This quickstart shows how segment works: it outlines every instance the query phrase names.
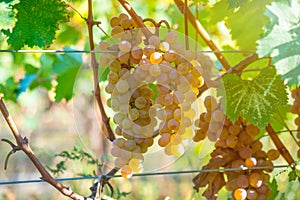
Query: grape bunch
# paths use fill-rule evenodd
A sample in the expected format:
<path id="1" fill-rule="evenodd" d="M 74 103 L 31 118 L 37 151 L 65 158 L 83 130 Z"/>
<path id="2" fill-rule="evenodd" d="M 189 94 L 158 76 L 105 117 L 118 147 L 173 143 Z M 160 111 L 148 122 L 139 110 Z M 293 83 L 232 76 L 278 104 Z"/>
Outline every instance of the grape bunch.
<path id="1" fill-rule="evenodd" d="M 196 120 L 196 125 L 198 128 L 194 137 L 196 141 L 204 139 L 206 134 L 210 140 L 215 141 L 215 149 L 211 154 L 211 159 L 208 164 L 203 167 L 203 169 L 236 168 L 248 168 L 262 166 L 273 166 L 273 161 L 277 159 L 280 155 L 279 150 L 271 149 L 267 152 L 262 150 L 263 144 L 254 138 L 259 134 L 260 129 L 252 124 L 250 124 L 240 118 L 233 124 L 223 113 L 223 109 L 214 97 L 208 96 L 205 100 L 205 104 L 207 111 L 201 114 L 198 120 Z M 232 191 L 232 195 L 234 199 L 239 200 L 250 199 L 248 200 L 261 199 L 266 199 L 270 196 L 272 191 L 267 185 L 271 176 L 267 175 L 272 171 L 272 168 L 265 168 L 263 169 L 239 170 L 210 173 L 201 173 L 193 179 L 196 189 L 209 185 L 203 195 L 209 199 L 215 196 L 224 185 L 228 191 Z M 219 130 L 212 128 L 210 126 L 216 126 Z"/>
<path id="2" fill-rule="evenodd" d="M 222 108 L 217 102 L 215 98 L 211 96 L 207 96 L 204 101 L 204 104 L 207 111 L 200 114 L 199 119 L 196 120 L 195 123 L 196 128 L 195 135 L 192 139 L 196 142 L 203 140 L 207 136 L 209 140 L 215 142 L 219 137 L 221 133 L 223 125 L 225 120 L 225 116 L 224 112 Z"/>
<path id="3" fill-rule="evenodd" d="M 175 32 L 169 31 L 163 36 L 153 35 L 148 38 L 145 37 L 140 29 L 136 28 L 135 22 L 123 13 L 118 16 L 111 19 L 110 23 L 112 27 L 111 35 L 115 39 L 100 42 L 99 48 L 105 52 L 100 55 L 99 62 L 100 66 L 108 66 L 110 70 L 107 77 L 108 83 L 104 89 L 110 96 L 107 103 L 115 113 L 113 117 L 113 121 L 116 125 L 115 133 L 119 136 L 113 143 L 111 152 L 115 158 L 115 166 L 121 169 L 123 177 L 129 177 L 133 172 L 137 173 L 142 171 L 143 155 L 153 143 L 153 137 L 159 136 L 158 145 L 164 148 L 165 154 L 178 156 L 182 155 L 194 133 L 192 127 L 196 113 L 195 108 L 191 107 L 197 98 L 199 92 L 198 89 L 211 79 L 211 71 L 213 63 L 208 57 L 192 51 L 184 49 L 184 45 L 179 41 L 178 36 Z"/>
<path id="4" fill-rule="evenodd" d="M 293 90 L 292 93 L 292 97 L 294 98 L 294 102 L 290 109 L 292 113 L 296 114 L 297 115 L 299 116 L 294 120 L 296 121 L 294 121 L 297 126 L 297 136 L 296 136 L 298 140 L 299 145 L 300 143 L 300 88 L 299 86 Z M 300 158 L 300 149 L 298 149 L 297 153 L 297 157 Z"/>

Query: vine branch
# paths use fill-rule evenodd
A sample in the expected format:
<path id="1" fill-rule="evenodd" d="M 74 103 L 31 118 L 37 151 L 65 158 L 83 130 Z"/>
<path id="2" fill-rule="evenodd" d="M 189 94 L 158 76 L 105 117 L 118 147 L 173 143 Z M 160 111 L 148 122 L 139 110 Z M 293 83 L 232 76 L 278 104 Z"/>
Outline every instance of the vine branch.
<path id="1" fill-rule="evenodd" d="M 28 139 L 26 137 L 22 137 L 13 119 L 10 115 L 3 100 L 1 96 L 0 97 L 0 109 L 2 114 L 12 133 L 17 143 L 15 149 L 23 151 L 31 161 L 34 165 L 41 175 L 41 177 L 40 178 L 51 185 L 59 191 L 64 195 L 71 198 L 75 200 L 91 200 L 90 198 L 84 197 L 72 191 L 71 188 L 65 186 L 55 180 L 49 173 L 43 165 L 38 159 L 30 147 L 28 143 Z"/>
<path id="2" fill-rule="evenodd" d="M 94 95 L 97 102 L 98 107 L 100 111 L 102 120 L 106 128 L 106 135 L 109 140 L 112 141 L 116 138 L 113 132 L 109 123 L 109 119 L 105 112 L 103 104 L 101 99 L 100 88 L 98 81 L 99 80 L 98 69 L 98 65 L 96 60 L 96 56 L 94 52 L 92 52 L 91 55 L 91 63 L 93 71 L 94 83 Z M 95 48 L 93 36 L 93 26 L 99 24 L 99 22 L 95 22 L 93 18 L 93 13 L 92 0 L 88 0 L 88 17 L 86 20 L 87 25 L 88 29 L 89 37 L 90 49 L 91 51 L 95 50 Z"/>
<path id="3" fill-rule="evenodd" d="M 280 153 L 289 165 L 291 165 L 295 163 L 295 162 L 291 155 L 282 142 L 271 125 L 269 123 L 266 128 L 266 130 L 268 133 L 270 137 L 274 143 L 276 147 Z"/>
<path id="4" fill-rule="evenodd" d="M 217 58 L 225 69 L 228 70 L 229 70 L 231 66 L 229 64 L 220 51 L 216 45 L 212 40 L 210 36 L 205 29 L 201 24 L 198 19 L 197 20 L 188 8 L 184 8 L 188 6 L 184 6 L 186 5 L 180 0 L 174 0 L 175 3 L 181 13 L 185 14 L 185 10 L 186 10 L 186 14 L 188 19 L 192 25 L 194 27 L 205 42 L 211 49 L 213 51 Z"/>
<path id="5" fill-rule="evenodd" d="M 146 37 L 147 38 L 149 38 L 152 34 L 149 30 L 145 25 L 142 20 L 137 14 L 127 1 L 123 0 L 118 0 L 119 2 L 124 8 L 131 17 L 136 23 L 138 28 L 142 28 L 141 29 Z"/>

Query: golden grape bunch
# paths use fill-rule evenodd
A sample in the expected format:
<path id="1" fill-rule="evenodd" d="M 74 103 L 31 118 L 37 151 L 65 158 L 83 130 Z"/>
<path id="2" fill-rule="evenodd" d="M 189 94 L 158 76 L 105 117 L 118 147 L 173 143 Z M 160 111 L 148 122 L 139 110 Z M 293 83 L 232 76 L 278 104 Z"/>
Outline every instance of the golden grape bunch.
<path id="1" fill-rule="evenodd" d="M 189 139 L 193 137 L 194 133 L 192 127 L 196 113 L 192 105 L 197 100 L 198 90 L 204 83 L 204 79 L 209 80 L 211 76 L 212 63 L 208 57 L 190 50 L 185 50 L 184 46 L 180 41 L 177 34 L 173 31 L 168 30 L 165 34 L 157 35 L 154 34 L 147 39 L 144 34 L 126 14 L 121 14 L 117 17 L 113 17 L 110 22 L 112 29 L 111 33 L 112 37 L 110 40 L 100 42 L 99 49 L 105 52 L 100 55 L 99 62 L 100 66 L 108 66 L 110 70 L 107 77 L 108 83 L 105 90 L 110 96 L 108 100 L 108 105 L 114 112 L 113 120 L 116 125 L 115 133 L 119 136 L 113 143 L 111 152 L 115 158 L 115 166 L 121 169 L 123 177 L 130 177 L 133 172 L 137 173 L 143 170 L 142 164 L 144 159 L 143 155 L 153 143 L 153 137 L 159 136 L 158 145 L 162 147 L 167 155 L 172 155 L 179 156 L 183 154 L 189 143 Z"/>

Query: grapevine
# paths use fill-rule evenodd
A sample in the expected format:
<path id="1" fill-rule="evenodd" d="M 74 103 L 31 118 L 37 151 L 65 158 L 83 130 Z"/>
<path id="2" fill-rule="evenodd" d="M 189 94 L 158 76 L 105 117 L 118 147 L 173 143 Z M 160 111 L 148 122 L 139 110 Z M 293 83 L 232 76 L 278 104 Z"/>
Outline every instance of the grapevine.
<path id="1" fill-rule="evenodd" d="M 158 22 L 151 18 L 144 18 L 138 15 L 126 0 L 117 0 L 127 13 L 121 13 L 110 18 L 108 33 L 102 28 L 103 23 L 94 20 L 92 0 L 87 0 L 87 18 L 83 15 L 68 1 L 43 1 L 39 3 L 22 0 L 1 2 L 1 31 L 3 38 L 0 43 L 2 47 L 10 46 L 3 53 L 29 53 L 28 49 L 33 47 L 34 56 L 20 58 L 12 56 L 17 65 L 24 64 L 23 68 L 7 79 L 4 84 L 0 83 L 0 110 L 15 139 L 15 143 L 7 139 L 0 139 L 12 148 L 3 163 L 6 170 L 11 155 L 18 151 L 23 151 L 41 175 L 41 179 L 51 185 L 66 196 L 77 200 L 102 198 L 104 186 L 108 186 L 113 195 L 115 188 L 108 182 L 112 178 L 121 176 L 128 179 L 134 176 L 142 176 L 148 156 L 153 149 L 163 152 L 168 159 L 181 157 L 193 144 L 199 149 L 207 140 L 214 148 L 210 151 L 202 149 L 209 156 L 209 160 L 202 166 L 202 170 L 188 170 L 183 172 L 200 173 L 193 178 L 194 188 L 197 192 L 204 191 L 202 195 L 207 199 L 218 199 L 220 190 L 224 187 L 235 200 L 255 200 L 274 199 L 278 192 L 278 187 L 274 170 L 282 157 L 291 169 L 289 175 L 289 182 L 296 180 L 300 181 L 298 163 L 293 157 L 300 159 L 300 106 L 299 51 L 299 13 L 294 9 L 300 6 L 298 0 L 282 1 L 210 1 L 206 2 L 174 0 L 171 4 L 177 6 L 179 15 L 183 14 L 183 24 L 179 23 L 178 15 L 173 13 L 169 19 L 173 21 L 171 25 L 164 19 Z M 80 67 L 83 63 L 81 56 L 82 52 L 89 53 L 93 79 L 93 94 L 101 120 L 101 131 L 111 143 L 110 153 L 113 157 L 111 170 L 105 175 L 101 173 L 107 170 L 103 163 L 82 150 L 76 160 L 86 156 L 97 167 L 99 178 L 90 189 L 92 193 L 89 197 L 83 197 L 62 184 L 49 171 L 56 173 L 65 170 L 64 161 L 57 164 L 58 170 L 45 167 L 30 147 L 28 138 L 22 136 L 4 102 L 8 100 L 16 102 L 21 93 L 41 86 L 49 91 L 49 100 L 59 102 L 63 100 L 67 102 L 73 97 L 73 90 Z M 69 11 L 75 12 L 87 26 L 88 31 L 85 40 L 89 40 L 90 50 L 76 50 L 66 47 L 62 50 L 50 50 L 51 43 L 60 46 L 62 41 L 54 43 L 55 37 L 68 32 L 79 31 L 74 26 L 72 31 L 68 26 L 59 34 L 59 24 L 73 18 Z M 104 34 L 105 38 L 95 47 L 94 30 L 97 26 Z M 294 124 L 297 130 L 289 129 L 290 113 L 295 114 Z M 286 131 L 294 142 L 290 144 L 281 138 Z M 263 139 L 271 139 L 275 148 L 267 148 Z M 294 99 L 293 104 L 286 112 L 290 95 Z M 64 151 L 61 155 L 72 158 L 74 154 Z M 42 52 L 58 54 L 50 56 L 37 54 Z M 26 26 L 34 20 L 32 31 Z M 219 39 L 219 44 L 215 43 L 213 39 Z M 227 12 L 219 12 L 226 7 Z M 99 72 L 103 72 L 103 77 L 99 77 Z M 47 48 L 39 51 L 34 48 Z M 233 51 L 232 57 L 226 54 Z M 158 175 L 176 172 L 165 172 Z M 246 28 L 241 29 L 246 22 Z M 205 55 L 210 52 L 212 56 Z"/>

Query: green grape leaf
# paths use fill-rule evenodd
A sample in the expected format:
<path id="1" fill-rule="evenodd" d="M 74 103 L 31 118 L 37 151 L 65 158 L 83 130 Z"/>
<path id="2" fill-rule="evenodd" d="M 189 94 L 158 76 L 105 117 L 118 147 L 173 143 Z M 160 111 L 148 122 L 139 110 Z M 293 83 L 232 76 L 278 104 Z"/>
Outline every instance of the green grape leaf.
<path id="1" fill-rule="evenodd" d="M 57 84 L 56 89 L 56 91 L 55 89 L 56 94 L 55 98 L 56 102 L 60 102 L 63 99 L 70 100 L 73 96 L 73 89 L 76 77 L 79 70 L 80 64 L 78 68 L 78 66 L 74 66 L 69 68 L 63 73 L 57 77 L 58 86 Z"/>
<path id="2" fill-rule="evenodd" d="M 226 22 L 226 26 L 231 30 L 232 39 L 236 41 L 237 46 L 241 49 L 246 50 L 251 50 L 255 49 L 256 45 L 256 41 L 261 38 L 261 34 L 263 34 L 263 29 L 264 25 L 268 22 L 268 17 L 265 16 L 264 13 L 267 4 L 271 2 L 271 0 L 249 1 L 237 1 L 220 1 L 214 5 L 211 9 L 211 23 L 215 24 L 220 21 L 224 20 Z M 234 9 L 235 5 L 239 5 L 239 9 Z"/>
<path id="3" fill-rule="evenodd" d="M 0 95 L 3 94 L 4 96 L 3 98 L 7 100 L 9 100 L 15 102 L 17 101 L 17 91 L 19 82 L 15 82 L 15 81 L 13 77 L 9 77 L 8 80 L 7 78 L 4 84 L 0 84 Z"/>
<path id="4" fill-rule="evenodd" d="M 299 25 L 300 21 L 300 13 L 298 8 L 300 7 L 300 2 L 296 0 L 292 0 L 288 1 L 281 1 L 273 2 L 271 6 L 267 6 L 267 10 L 264 14 L 270 18 L 270 22 L 265 26 L 266 32 L 263 38 L 258 41 L 257 52 L 260 57 L 272 56 L 272 64 L 274 64 L 279 74 L 282 74 L 282 78 L 287 81 L 288 85 L 299 84 L 300 82 L 300 42 L 299 44 L 300 36 L 300 29 Z"/>
<path id="5" fill-rule="evenodd" d="M 42 87 L 48 89 L 46 90 L 50 90 L 52 87 L 52 82 L 51 84 L 52 76 L 52 69 L 53 61 L 46 56 L 47 55 L 42 55 L 40 59 L 40 62 L 41 66 L 36 73 L 36 78 L 32 80 L 32 81 L 29 86 L 29 89 L 32 90 L 38 87 Z M 26 79 L 26 75 L 28 76 L 32 75 L 33 77 L 34 75 L 27 72 L 27 74 L 25 75 L 25 79 Z"/>
<path id="6" fill-rule="evenodd" d="M 273 178 L 272 182 L 269 182 L 268 184 L 269 188 L 273 191 L 272 192 L 271 196 L 268 197 L 268 200 L 273 200 L 277 197 L 279 193 L 278 186 L 277 182 L 275 178 Z"/>
<path id="7" fill-rule="evenodd" d="M 227 2 L 229 5 L 228 9 L 235 8 L 237 8 L 245 4 L 246 2 L 247 4 L 247 0 L 227 0 Z"/>
<path id="8" fill-rule="evenodd" d="M 73 96 L 73 89 L 77 75 L 82 63 L 82 54 L 77 53 L 73 53 L 71 54 L 59 54 L 55 55 L 53 66 L 53 73 L 58 75 L 57 76 L 57 83 L 58 83 L 55 90 L 56 94 L 55 98 L 56 102 L 60 102 L 63 99 L 70 100 Z M 66 50 L 70 50 L 72 49 L 68 47 L 64 49 Z"/>
<path id="9" fill-rule="evenodd" d="M 276 70 L 273 68 L 264 68 L 259 75 L 252 80 L 242 80 L 238 75 L 234 74 L 230 74 L 223 77 L 224 88 L 218 87 L 218 96 L 223 96 L 224 100 L 223 102 L 226 112 L 226 114 L 231 121 L 236 121 L 240 115 L 245 119 L 248 119 L 250 123 L 252 123 L 262 129 L 270 122 L 271 117 L 276 110 L 278 106 L 287 104 L 287 95 L 286 88 L 281 79 L 281 77 L 276 74 Z"/>
<path id="10" fill-rule="evenodd" d="M 284 128 L 285 120 L 289 119 L 288 118 L 288 113 L 290 113 L 290 111 L 291 105 L 287 104 L 286 105 L 282 105 L 278 106 L 276 111 L 273 114 L 269 122 L 275 131 L 279 131 L 283 129 Z"/>
<path id="11" fill-rule="evenodd" d="M 99 82 L 103 82 L 107 80 L 107 77 L 110 71 L 109 67 L 99 67 L 98 71 L 99 81 Z"/>
<path id="12" fill-rule="evenodd" d="M 18 0 L 12 0 L 8 1 L 1 1 L 0 4 L 0 30 L 4 29 L 8 29 L 12 27 L 13 27 L 14 23 L 15 23 L 14 14 L 12 7 L 12 5 L 14 5 L 20 1 Z"/>
<path id="13" fill-rule="evenodd" d="M 67 6 L 64 1 L 52 0 L 21 0 L 20 3 L 13 6 L 13 9 L 17 10 L 16 17 L 17 21 L 14 28 L 13 28 L 12 32 L 7 31 L 3 32 L 8 36 L 8 42 L 13 49 L 19 49 L 26 45 L 30 47 L 38 46 L 39 47 L 43 47 L 51 45 L 53 40 L 55 39 L 55 33 L 58 29 L 58 22 L 67 20 Z"/>

